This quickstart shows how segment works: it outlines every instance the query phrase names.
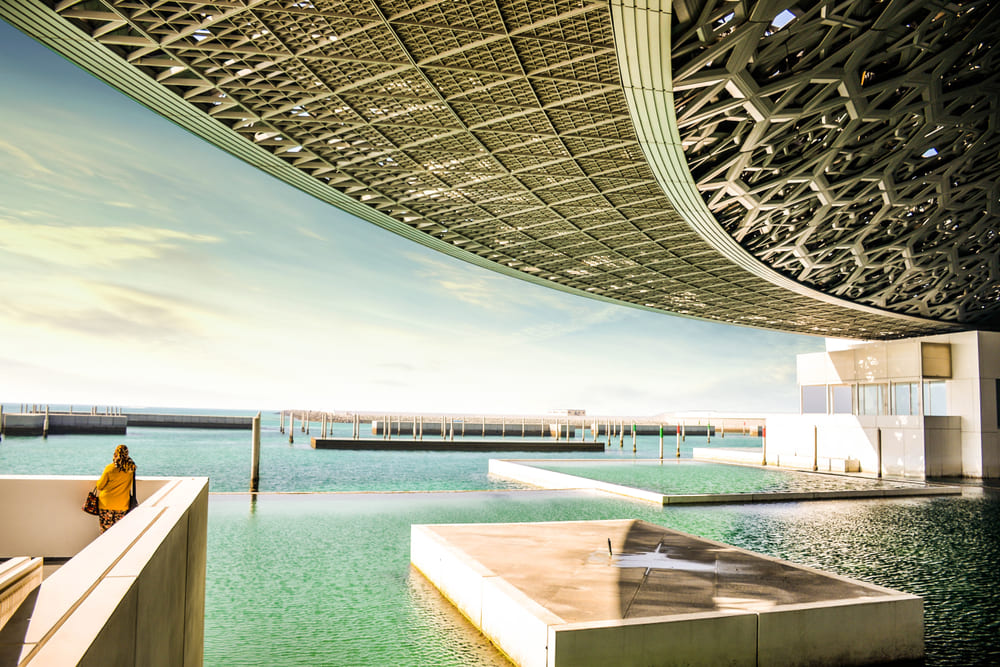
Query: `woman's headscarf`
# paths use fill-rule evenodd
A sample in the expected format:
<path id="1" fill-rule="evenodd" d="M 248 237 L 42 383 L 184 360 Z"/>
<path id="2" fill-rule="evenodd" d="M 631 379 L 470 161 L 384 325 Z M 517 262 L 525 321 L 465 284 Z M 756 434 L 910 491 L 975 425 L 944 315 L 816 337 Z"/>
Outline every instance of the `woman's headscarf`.
<path id="1" fill-rule="evenodd" d="M 135 471 L 136 466 L 133 460 L 129 457 L 129 453 L 126 445 L 122 444 L 117 446 L 113 456 L 113 462 L 117 469 L 123 472 Z"/>

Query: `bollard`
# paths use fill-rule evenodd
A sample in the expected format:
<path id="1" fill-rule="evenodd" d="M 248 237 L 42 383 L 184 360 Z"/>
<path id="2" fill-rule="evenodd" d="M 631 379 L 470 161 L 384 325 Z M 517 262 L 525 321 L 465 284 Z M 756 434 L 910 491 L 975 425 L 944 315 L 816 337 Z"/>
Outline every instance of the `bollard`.
<path id="1" fill-rule="evenodd" d="M 259 467 L 261 440 L 261 414 L 259 411 L 252 421 L 252 454 L 251 469 L 250 492 L 254 493 L 258 492 L 259 486 Z"/>
<path id="2" fill-rule="evenodd" d="M 660 425 L 659 430 L 659 459 L 662 461 L 664 457 L 664 438 L 663 427 L 664 426 Z"/>

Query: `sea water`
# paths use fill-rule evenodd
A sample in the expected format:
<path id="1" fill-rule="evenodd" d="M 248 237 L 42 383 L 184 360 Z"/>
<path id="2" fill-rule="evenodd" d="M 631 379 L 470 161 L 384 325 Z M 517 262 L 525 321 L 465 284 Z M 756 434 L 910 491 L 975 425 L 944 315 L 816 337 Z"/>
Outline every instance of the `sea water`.
<path id="1" fill-rule="evenodd" d="M 639 519 L 922 596 L 925 602 L 927 665 L 997 664 L 1000 660 L 1000 588 L 995 583 L 1000 564 L 1000 493 L 975 487 L 964 497 L 680 507 L 660 507 L 592 493 L 530 490 L 488 476 L 488 458 L 553 458 L 547 453 L 312 451 L 303 432 L 296 430 L 294 446 L 278 430 L 276 416 L 267 415 L 262 441 L 261 491 L 341 493 L 243 495 L 249 484 L 250 431 L 131 428 L 127 436 L 53 436 L 47 439 L 9 437 L 0 442 L 0 474 L 99 474 L 119 442 L 127 443 L 142 475 L 205 475 L 210 476 L 205 665 L 502 665 L 505 659 L 409 565 L 409 526 L 413 523 Z M 771 471 L 696 463 L 707 487 L 725 491 Z M 609 461 L 657 457 L 658 437 L 638 437 L 634 456 L 630 437 L 601 453 L 558 454 L 573 459 L 600 457 Z M 713 438 L 712 446 L 748 446 L 754 439 Z M 688 459 L 691 446 L 705 446 L 705 438 L 688 437 L 681 454 Z M 338 435 L 350 435 L 350 424 L 337 425 Z"/>

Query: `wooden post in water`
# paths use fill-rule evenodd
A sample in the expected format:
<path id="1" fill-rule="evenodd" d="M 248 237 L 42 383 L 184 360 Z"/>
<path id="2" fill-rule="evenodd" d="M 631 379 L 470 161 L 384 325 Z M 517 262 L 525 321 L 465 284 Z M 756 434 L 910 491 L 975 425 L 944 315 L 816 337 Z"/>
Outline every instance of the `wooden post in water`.
<path id="1" fill-rule="evenodd" d="M 881 479 L 883 474 L 882 470 L 883 468 L 883 460 L 882 437 L 882 432 L 881 428 L 877 428 L 876 431 L 877 459 L 877 478 Z"/>
<path id="2" fill-rule="evenodd" d="M 417 432 L 417 417 L 415 414 L 412 418 L 412 436 L 414 440 L 417 440 L 418 435 Z"/>
<path id="3" fill-rule="evenodd" d="M 284 411 L 282 410 L 279 414 L 279 430 L 280 434 L 284 434 L 285 430 L 284 417 Z"/>
<path id="4" fill-rule="evenodd" d="M 450 432 L 449 430 L 450 437 L 450 441 L 454 442 L 454 417 L 451 417 L 450 420 Z"/>
<path id="5" fill-rule="evenodd" d="M 256 493 L 259 489 L 259 467 L 261 440 L 261 414 L 259 411 L 252 421 L 252 455 L 251 468 L 250 493 Z"/>
<path id="6" fill-rule="evenodd" d="M 664 457 L 664 436 L 662 423 L 659 428 L 659 459 L 662 461 Z"/>
<path id="7" fill-rule="evenodd" d="M 619 440 L 620 448 L 623 448 L 624 438 L 624 424 L 623 420 L 619 420 L 618 428 L 619 434 Z"/>
<path id="8" fill-rule="evenodd" d="M 505 416 L 501 416 L 501 425 L 500 436 L 501 438 L 505 437 L 505 429 L 506 431 L 505 422 Z"/>
<path id="9" fill-rule="evenodd" d="M 711 441 L 711 425 L 709 421 L 706 426 L 706 443 L 710 443 Z"/>
<path id="10" fill-rule="evenodd" d="M 521 437 L 524 438 L 525 436 L 525 421 L 524 417 L 522 417 L 521 422 Z"/>
<path id="11" fill-rule="evenodd" d="M 305 418 L 301 421 L 301 429 L 303 433 L 309 433 L 309 424 L 311 420 L 311 411 L 307 410 Z"/>
<path id="12" fill-rule="evenodd" d="M 446 440 L 447 438 L 446 419 L 444 415 L 442 415 L 441 420 L 441 432 L 442 440 Z"/>
<path id="13" fill-rule="evenodd" d="M 681 453 L 681 430 L 679 422 L 675 427 L 676 443 L 676 458 L 680 459 Z"/>
<path id="14" fill-rule="evenodd" d="M 483 415 L 482 420 L 482 437 L 485 438 L 486 432 L 485 425 L 486 421 L 486 417 L 487 416 Z"/>
<path id="15" fill-rule="evenodd" d="M 687 440 L 686 439 L 686 431 L 684 423 L 682 419 L 681 424 L 681 438 L 682 442 Z"/>
<path id="16" fill-rule="evenodd" d="M 386 439 L 391 441 L 392 435 L 392 419 L 391 415 L 386 415 Z"/>
<path id="17" fill-rule="evenodd" d="M 632 436 L 633 452 L 635 453 L 637 450 L 637 430 L 636 425 L 633 421 L 632 426 Z"/>
<path id="18" fill-rule="evenodd" d="M 289 438 L 289 444 L 293 444 L 294 440 L 295 418 L 294 411 L 289 412 L 289 428 L 288 432 Z"/>
<path id="19" fill-rule="evenodd" d="M 813 450 L 814 457 L 812 471 L 818 471 L 818 427 L 814 424 L 814 445 Z"/>
<path id="20" fill-rule="evenodd" d="M 3 407 L 1 402 L 0 405 L 0 438 L 2 438 L 4 434 L 4 422 Z"/>
<path id="21" fill-rule="evenodd" d="M 720 436 L 721 440 L 725 438 L 725 425 L 724 420 L 720 425 L 721 431 Z"/>
<path id="22" fill-rule="evenodd" d="M 423 418 L 421 414 L 418 419 L 419 423 L 419 440 L 422 441 L 423 439 Z"/>
<path id="23" fill-rule="evenodd" d="M 767 466 L 766 445 L 766 426 L 762 431 L 762 466 Z"/>
<path id="24" fill-rule="evenodd" d="M 49 428 L 49 406 L 45 404 L 45 413 L 43 425 L 43 432 L 42 437 L 46 439 L 48 434 Z"/>

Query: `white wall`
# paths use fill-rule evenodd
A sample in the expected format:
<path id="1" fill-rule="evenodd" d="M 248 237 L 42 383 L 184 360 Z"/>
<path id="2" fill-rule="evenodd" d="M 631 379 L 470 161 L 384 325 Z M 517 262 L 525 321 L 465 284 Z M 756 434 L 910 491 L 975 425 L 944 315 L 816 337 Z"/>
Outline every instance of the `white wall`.
<path id="1" fill-rule="evenodd" d="M 832 456 L 860 458 L 863 471 L 874 471 L 877 466 L 876 429 L 882 428 L 884 470 L 886 474 L 914 477 L 933 476 L 1000 477 L 1000 431 L 997 426 L 996 379 L 1000 377 L 1000 333 L 971 331 L 898 341 L 868 343 L 850 342 L 824 353 L 800 355 L 797 359 L 799 385 L 919 381 L 922 376 L 922 343 L 945 343 L 950 346 L 952 377 L 946 380 L 948 399 L 947 414 L 959 421 L 932 418 L 924 424 L 922 416 L 892 416 L 804 415 L 787 418 L 773 417 L 768 420 L 768 461 L 773 464 L 777 457 L 812 456 L 812 426 L 820 427 L 820 449 Z"/>
<path id="2" fill-rule="evenodd" d="M 35 556 L 65 558 L 72 557 L 100 535 L 98 517 L 81 511 L 87 495 L 96 484 L 98 477 L 71 476 L 59 477 L 25 476 L 0 476 L 0 506 L 6 509 L 0 513 L 0 558 L 28 555 Z M 140 478 L 136 479 L 138 500 L 141 504 L 167 483 L 167 478 Z"/>
<path id="3" fill-rule="evenodd" d="M 101 536 L 91 541 L 42 583 L 35 598 L 26 602 L 5 627 L 5 641 L 16 636 L 21 644 L 21 667 L 124 665 L 197 667 L 202 664 L 204 637 L 204 607 L 207 542 L 208 478 L 169 478 L 148 481 L 159 488 L 145 498 L 140 486 L 141 505 Z M 26 536 L 16 541 L 17 548 L 32 549 L 32 540 L 39 547 L 70 555 L 81 533 L 70 513 L 82 515 L 96 524 L 96 519 L 79 511 L 77 497 L 81 483 L 85 491 L 93 481 L 82 478 L 34 480 L 34 489 L 25 487 L 25 478 L 0 477 L 0 490 L 8 498 L 13 490 L 38 497 L 55 492 L 56 497 L 73 498 L 72 507 L 65 503 L 45 504 L 55 516 L 54 523 L 35 523 Z M 54 536 L 68 538 L 61 548 L 53 548 Z M 7 548 L 16 543 L 0 532 Z M 61 533 L 63 525 L 74 528 Z"/>

